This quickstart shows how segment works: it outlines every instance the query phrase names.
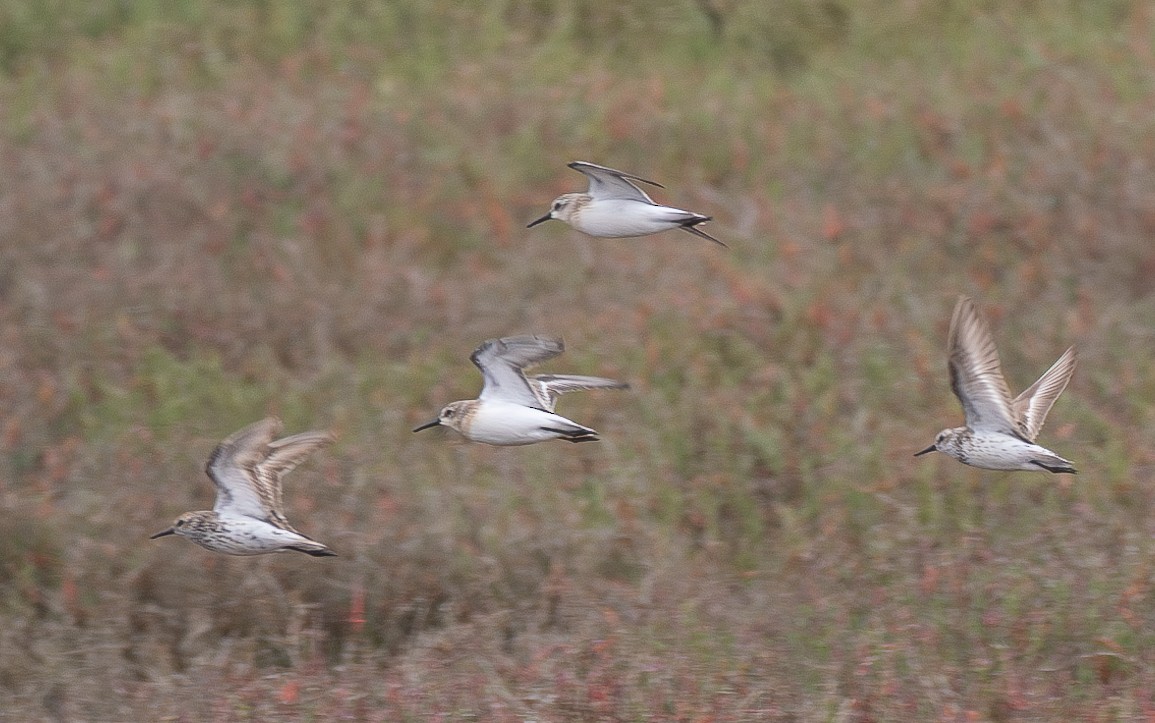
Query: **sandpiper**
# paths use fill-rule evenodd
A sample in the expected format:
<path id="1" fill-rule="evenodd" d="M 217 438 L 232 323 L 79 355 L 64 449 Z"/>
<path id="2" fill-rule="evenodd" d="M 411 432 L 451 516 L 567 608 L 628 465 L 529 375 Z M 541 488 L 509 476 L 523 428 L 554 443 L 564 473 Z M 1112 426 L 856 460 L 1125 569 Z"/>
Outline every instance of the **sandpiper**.
<path id="1" fill-rule="evenodd" d="M 206 467 L 206 472 L 216 485 L 217 495 L 213 510 L 190 512 L 181 515 L 170 528 L 152 535 L 151 539 L 174 534 L 185 537 L 209 550 L 234 555 L 252 555 L 293 549 L 314 556 L 336 556 L 328 547 L 301 534 L 289 524 L 283 513 L 281 489 L 281 477 L 291 471 L 315 450 L 332 442 L 334 437 L 328 432 L 310 431 L 273 441 L 282 428 L 281 421 L 273 416 L 243 428 L 226 438 L 213 450 Z"/>
<path id="2" fill-rule="evenodd" d="M 725 247 L 725 243 L 695 227 L 713 217 L 657 204 L 633 181 L 664 188 L 661 184 L 613 169 L 582 161 L 575 161 L 567 165 L 589 177 L 588 193 L 570 193 L 557 197 L 546 215 L 528 224 L 527 228 L 551 219 L 557 219 L 586 234 L 597 237 L 615 238 L 643 236 L 675 228 L 681 229 Z"/>
<path id="3" fill-rule="evenodd" d="M 554 439 L 562 439 L 572 442 L 597 441 L 597 431 L 554 413 L 557 396 L 572 391 L 590 389 L 626 389 L 628 384 L 600 377 L 552 374 L 526 377 L 524 369 L 559 355 L 565 350 L 562 340 L 549 337 L 522 335 L 484 341 L 471 355 L 471 361 L 481 370 L 484 379 L 483 388 L 477 399 L 452 402 L 443 408 L 436 419 L 415 428 L 414 432 L 440 425 L 454 429 L 470 440 L 498 446 L 524 445 Z"/>
<path id="4" fill-rule="evenodd" d="M 1033 384 L 1013 400 L 1001 371 L 999 357 L 988 326 L 969 297 L 960 297 L 954 309 L 949 332 L 949 368 L 952 388 L 964 408 L 966 426 L 942 430 L 933 444 L 914 456 L 938 450 L 970 466 L 995 470 L 1048 471 L 1054 473 L 1077 473 L 1071 462 L 1034 443 L 1053 404 L 1066 387 L 1076 365 L 1075 347 L 1071 347 Z"/>

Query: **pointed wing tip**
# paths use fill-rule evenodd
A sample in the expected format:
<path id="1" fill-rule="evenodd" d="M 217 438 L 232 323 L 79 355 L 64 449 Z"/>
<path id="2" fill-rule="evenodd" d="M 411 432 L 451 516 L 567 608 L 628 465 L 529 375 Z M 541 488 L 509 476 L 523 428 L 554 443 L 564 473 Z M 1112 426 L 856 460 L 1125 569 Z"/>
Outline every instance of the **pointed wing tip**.
<path id="1" fill-rule="evenodd" d="M 1066 349 L 1053 366 L 1062 366 L 1066 371 L 1064 375 L 1065 379 L 1069 381 L 1078 365 L 1078 356 L 1076 347 L 1073 345 Z"/>
<path id="2" fill-rule="evenodd" d="M 556 346 L 564 348 L 564 342 L 563 338 L 549 335 L 541 335 L 535 334 L 533 335 L 529 335 L 532 339 L 543 344 L 543 345 Z M 523 337 L 513 337 L 509 339 L 517 339 Z"/>
<path id="3" fill-rule="evenodd" d="M 315 435 L 314 440 L 314 449 L 319 449 L 329 447 L 336 443 L 337 439 L 336 435 L 332 432 L 328 430 L 314 430 L 304 434 Z"/>
<path id="4" fill-rule="evenodd" d="M 270 415 L 244 428 L 237 433 L 236 437 L 247 437 L 252 433 L 253 438 L 271 438 L 277 436 L 283 431 L 284 427 L 283 420 L 278 416 L 274 415 Z"/>
<path id="5" fill-rule="evenodd" d="M 537 345 L 543 347 L 555 347 L 559 352 L 564 351 L 565 345 L 564 340 L 560 337 L 532 334 L 517 335 L 488 339 L 482 342 L 471 354 L 471 358 L 476 363 L 475 358 L 496 347 L 504 347 L 518 345 Z"/>
<path id="6" fill-rule="evenodd" d="M 729 248 L 727 244 L 713 236 L 693 226 L 682 226 L 683 230 L 687 231 L 695 235 L 710 241 L 724 248 Z M 701 223 L 711 219 L 709 217 L 697 223 Z"/>
<path id="7" fill-rule="evenodd" d="M 337 435 L 331 430 L 324 429 L 320 430 L 311 430 L 305 434 L 315 435 L 319 444 L 328 445 L 335 443 L 337 440 Z"/>
<path id="8" fill-rule="evenodd" d="M 951 319 L 949 336 L 952 341 L 955 339 L 960 322 L 964 315 L 978 316 L 977 308 L 972 298 L 965 295 L 959 295 L 956 300 Z"/>
<path id="9" fill-rule="evenodd" d="M 565 343 L 563 338 L 548 335 L 530 334 L 525 334 L 499 338 L 491 341 L 502 347 L 525 346 L 534 346 L 555 354 L 559 354 L 565 351 Z"/>
<path id="10" fill-rule="evenodd" d="M 278 449 L 288 445 L 307 441 L 312 448 L 316 448 L 329 445 L 335 442 L 338 437 L 330 430 L 322 429 L 320 430 L 309 430 L 284 437 L 273 441 L 268 444 L 271 449 Z"/>
<path id="11" fill-rule="evenodd" d="M 219 442 L 211 452 L 204 469 L 211 478 L 216 479 L 213 470 L 217 465 L 231 465 L 237 463 L 238 458 L 247 459 L 253 455 L 256 450 L 261 449 L 273 442 L 283 429 L 283 423 L 279 417 L 271 415 L 245 426 L 229 435 Z"/>
<path id="12" fill-rule="evenodd" d="M 592 176 L 600 172 L 620 178 L 637 181 L 651 185 L 655 187 L 665 189 L 665 186 L 657 182 L 618 170 L 590 162 L 582 161 L 572 161 L 566 166 L 584 174 Z"/>

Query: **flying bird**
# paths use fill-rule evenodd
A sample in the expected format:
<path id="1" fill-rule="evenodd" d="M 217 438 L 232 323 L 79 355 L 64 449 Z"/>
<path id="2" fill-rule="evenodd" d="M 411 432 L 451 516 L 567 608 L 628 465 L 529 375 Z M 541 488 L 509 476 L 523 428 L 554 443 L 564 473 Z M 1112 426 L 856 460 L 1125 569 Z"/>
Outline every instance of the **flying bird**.
<path id="1" fill-rule="evenodd" d="M 948 340 L 951 387 L 963 406 L 966 426 L 942 430 L 933 444 L 914 455 L 919 456 L 936 450 L 974 467 L 996 470 L 1048 471 L 1054 473 L 1076 473 L 1073 463 L 1034 443 L 1053 404 L 1066 387 L 1076 366 L 1075 347 L 1071 347 L 1033 384 L 1012 400 L 1002 373 L 997 350 L 987 324 L 970 298 L 960 297 L 954 309 Z"/>
<path id="2" fill-rule="evenodd" d="M 642 236 L 678 228 L 725 247 L 725 243 L 696 227 L 711 220 L 712 217 L 655 203 L 634 181 L 664 188 L 661 184 L 627 173 L 587 162 L 575 161 L 567 166 L 587 175 L 589 182 L 587 193 L 567 193 L 554 200 L 548 213 L 528 224 L 527 229 L 551 219 L 561 220 L 579 231 L 595 237 L 616 238 Z"/>
<path id="3" fill-rule="evenodd" d="M 253 555 L 293 549 L 313 556 L 336 556 L 327 546 L 300 533 L 289 524 L 283 512 L 281 478 L 296 467 L 314 451 L 333 442 L 333 436 L 329 432 L 310 431 L 275 440 L 282 429 L 281 420 L 269 416 L 236 432 L 221 442 L 211 454 L 205 470 L 216 486 L 217 494 L 213 510 L 188 512 L 178 517 L 171 527 L 152 535 L 152 539 L 174 534 L 184 537 L 209 550 L 234 555 Z"/>
<path id="4" fill-rule="evenodd" d="M 523 370 L 562 354 L 565 346 L 561 339 L 541 336 L 523 335 L 484 341 L 469 358 L 482 372 L 484 383 L 477 399 L 452 402 L 443 408 L 436 419 L 416 427 L 414 432 L 437 426 L 445 426 L 455 430 L 470 440 L 498 446 L 524 445 L 554 439 L 578 442 L 598 440 L 597 431 L 554 413 L 557 396 L 572 391 L 594 389 L 626 389 L 627 384 L 606 378 L 574 375 L 546 374 L 527 377 Z"/>

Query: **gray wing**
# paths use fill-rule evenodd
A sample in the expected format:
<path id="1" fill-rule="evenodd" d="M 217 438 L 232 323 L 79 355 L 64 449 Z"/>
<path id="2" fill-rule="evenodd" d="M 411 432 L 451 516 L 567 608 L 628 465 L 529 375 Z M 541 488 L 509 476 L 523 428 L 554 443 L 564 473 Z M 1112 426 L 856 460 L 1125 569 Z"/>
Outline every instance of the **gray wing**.
<path id="1" fill-rule="evenodd" d="M 568 167 L 579 171 L 588 177 L 589 181 L 588 195 L 595 200 L 611 199 L 632 200 L 657 205 L 649 196 L 636 185 L 633 181 L 649 184 L 660 188 L 664 188 L 661 184 L 636 176 L 613 169 L 582 161 L 568 163 Z"/>
<path id="2" fill-rule="evenodd" d="M 1065 389 L 1075 369 L 1077 360 L 1074 346 L 1070 347 L 1038 380 L 1012 401 L 1012 409 L 1021 434 L 1028 440 L 1033 442 L 1037 437 L 1053 404 Z"/>
<path id="3" fill-rule="evenodd" d="M 597 389 L 629 389 L 629 384 L 611 379 L 591 376 L 573 375 L 544 374 L 530 377 L 529 382 L 544 409 L 553 413 L 558 397 L 562 394 L 574 391 Z"/>
<path id="4" fill-rule="evenodd" d="M 1010 434 L 1021 434 L 1013 420 L 1009 390 L 1001 372 L 998 353 L 985 320 L 980 316 L 972 300 L 961 296 L 953 313 L 949 335 L 949 366 L 952 389 L 963 406 L 967 426 L 973 430 L 994 431 Z"/>
<path id="5" fill-rule="evenodd" d="M 524 374 L 524 369 L 561 354 L 564 350 L 564 343 L 558 338 L 529 335 L 523 335 L 498 339 L 487 340 L 472 353 L 471 360 L 482 372 L 484 381 L 478 400 L 495 399 L 531 407 L 540 407 L 541 401 L 530 385 Z"/>
<path id="6" fill-rule="evenodd" d="M 268 506 L 270 522 L 290 531 L 295 531 L 284 516 L 283 510 L 281 478 L 290 472 L 316 450 L 333 442 L 334 438 L 330 432 L 310 431 L 290 436 L 268 444 L 268 456 L 255 467 L 255 483 L 258 493 Z"/>
<path id="7" fill-rule="evenodd" d="M 218 444 L 211 454 L 205 470 L 216 486 L 217 492 L 214 511 L 244 515 L 271 522 L 271 499 L 266 499 L 265 485 L 258 480 L 257 467 L 266 457 L 269 444 L 282 428 L 281 421 L 275 417 L 268 417 L 236 432 Z"/>

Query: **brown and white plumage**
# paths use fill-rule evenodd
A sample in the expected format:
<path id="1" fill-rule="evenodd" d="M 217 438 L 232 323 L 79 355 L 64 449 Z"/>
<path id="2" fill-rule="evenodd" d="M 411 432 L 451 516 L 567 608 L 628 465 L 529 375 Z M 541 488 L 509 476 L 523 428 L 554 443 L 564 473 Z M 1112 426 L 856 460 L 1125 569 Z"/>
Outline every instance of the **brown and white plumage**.
<path id="1" fill-rule="evenodd" d="M 1001 370 L 1000 359 L 988 325 L 970 298 L 961 296 L 955 307 L 948 336 L 949 362 L 952 389 L 962 404 L 968 428 L 979 430 L 987 430 L 1019 435 L 1032 442 L 1036 439 L 1054 402 L 1066 387 L 1076 365 L 1075 348 L 1071 347 L 1033 384 L 1013 400 Z"/>
<path id="2" fill-rule="evenodd" d="M 293 470 L 314 451 L 333 442 L 333 437 L 329 432 L 310 431 L 275 440 L 284 427 L 277 417 L 268 417 L 229 436 L 212 451 L 205 470 L 218 490 L 214 511 L 236 513 L 265 520 L 284 529 L 296 532 L 286 519 L 283 510 L 281 478 Z"/>
<path id="3" fill-rule="evenodd" d="M 725 247 L 725 243 L 696 227 L 713 219 L 709 216 L 655 203 L 635 182 L 643 183 L 662 188 L 661 184 L 611 168 L 583 161 L 573 161 L 567 166 L 582 173 L 590 180 L 587 193 L 567 193 L 555 199 L 549 212 L 526 226 L 531 227 L 551 219 L 561 220 L 579 231 L 595 237 L 614 238 L 642 236 L 677 228 Z"/>
<path id="4" fill-rule="evenodd" d="M 1066 388 L 1077 364 L 1075 348 L 1070 346 L 1059 359 L 1033 384 L 1012 401 L 1011 406 L 1013 416 L 1020 431 L 1024 437 L 1033 442 L 1037 437 L 1043 426 L 1053 404 Z"/>
<path id="5" fill-rule="evenodd" d="M 237 555 L 257 554 L 285 549 L 295 550 L 316 556 L 335 555 L 326 546 L 303 535 L 289 524 L 283 511 L 281 478 L 295 468 L 314 451 L 333 442 L 333 436 L 329 432 L 310 431 L 275 440 L 282 429 L 282 422 L 275 417 L 269 417 L 235 432 L 219 443 L 211 454 L 205 470 L 217 489 L 216 503 L 211 511 L 191 512 L 181 516 L 172 527 L 152 537 L 176 534 L 187 537 L 208 549 Z"/>
<path id="6" fill-rule="evenodd" d="M 625 389 L 627 384 L 604 378 L 573 375 L 546 374 L 526 377 L 526 369 L 559 355 L 565 350 L 561 339 L 530 334 L 484 341 L 469 357 L 483 374 L 483 387 L 477 399 L 453 402 L 443 408 L 436 419 L 416 427 L 414 432 L 436 426 L 446 426 L 457 431 L 470 440 L 501 446 L 522 445 L 552 439 L 564 439 L 571 442 L 594 441 L 598 439 L 596 431 L 554 413 L 557 396 L 566 392 L 584 389 Z"/>
<path id="7" fill-rule="evenodd" d="M 963 406 L 966 427 L 943 430 L 934 444 L 916 454 L 938 450 L 970 465 L 992 469 L 1043 469 L 1054 472 L 1075 472 L 1070 462 L 1034 443 L 1053 404 L 1066 387 L 1076 366 L 1076 351 L 1072 346 L 1033 384 L 1013 400 L 1002 373 L 1000 359 L 988 325 L 970 298 L 960 296 L 953 313 L 948 337 L 949 367 L 952 390 Z"/>

